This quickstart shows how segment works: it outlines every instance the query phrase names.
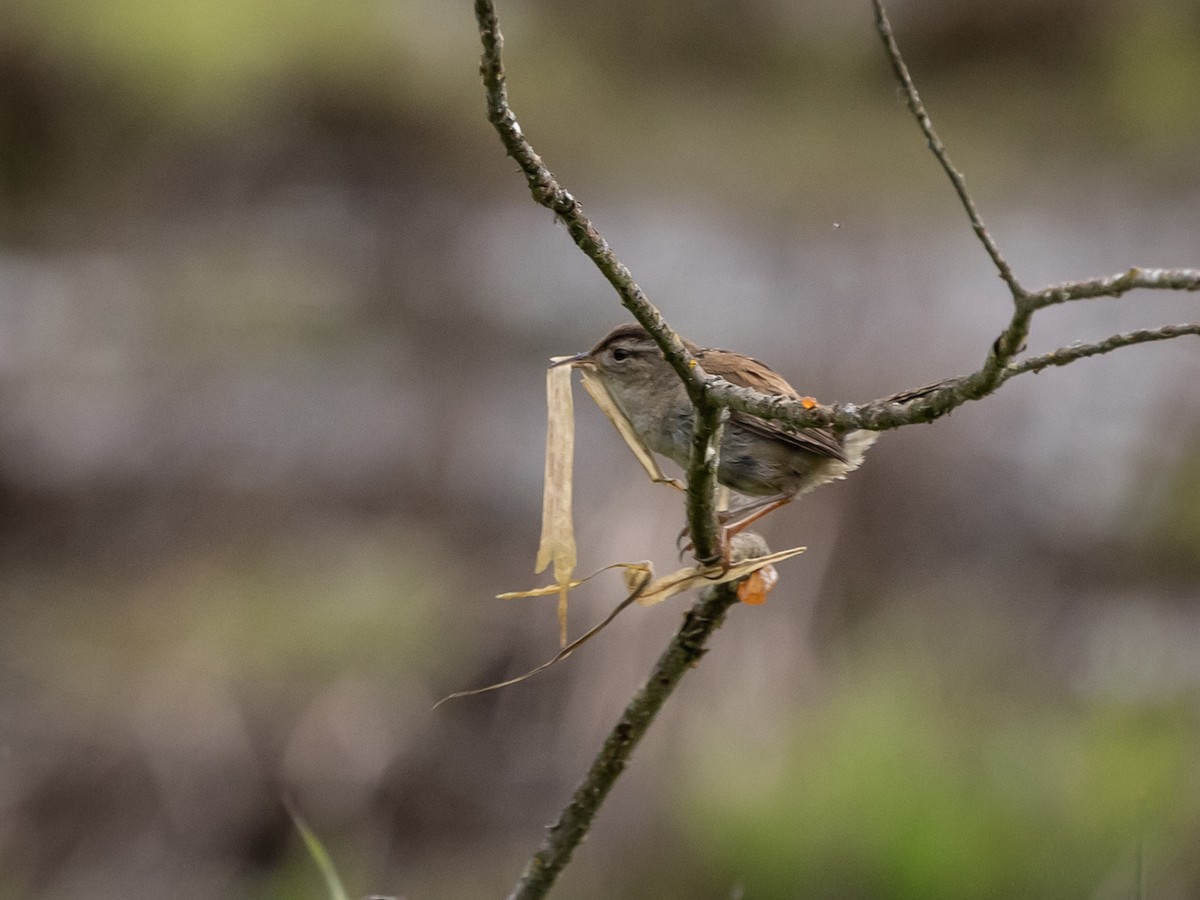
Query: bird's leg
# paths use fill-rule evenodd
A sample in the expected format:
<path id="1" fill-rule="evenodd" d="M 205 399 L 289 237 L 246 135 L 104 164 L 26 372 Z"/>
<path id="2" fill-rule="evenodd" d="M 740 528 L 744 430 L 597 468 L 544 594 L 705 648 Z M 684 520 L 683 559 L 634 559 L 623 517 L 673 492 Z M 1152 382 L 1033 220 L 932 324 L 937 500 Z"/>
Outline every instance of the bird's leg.
<path id="1" fill-rule="evenodd" d="M 718 519 L 723 528 L 723 537 L 726 542 L 754 522 L 792 501 L 794 495 L 778 494 L 762 498 L 739 508 L 719 514 Z"/>
<path id="2" fill-rule="evenodd" d="M 718 513 L 718 523 L 721 529 L 720 541 L 721 547 L 719 555 L 713 559 L 697 560 L 703 565 L 714 565 L 720 562 L 722 575 L 729 569 L 731 557 L 731 541 L 733 537 L 743 531 L 753 523 L 793 500 L 793 495 L 783 494 L 776 494 L 756 500 L 739 508 Z M 681 555 L 692 548 L 690 540 L 679 549 Z M 677 538 L 677 546 L 687 535 L 688 531 L 686 527 Z"/>

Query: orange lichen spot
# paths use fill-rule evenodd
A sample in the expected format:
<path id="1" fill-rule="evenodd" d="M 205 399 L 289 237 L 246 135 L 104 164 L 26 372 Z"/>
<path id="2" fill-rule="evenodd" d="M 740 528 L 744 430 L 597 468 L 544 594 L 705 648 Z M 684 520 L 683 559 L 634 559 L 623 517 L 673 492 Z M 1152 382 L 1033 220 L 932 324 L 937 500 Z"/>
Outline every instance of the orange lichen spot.
<path id="1" fill-rule="evenodd" d="M 819 405 L 818 401 L 814 398 L 810 396 L 805 396 L 799 400 L 804 409 L 813 409 Z"/>
<path id="2" fill-rule="evenodd" d="M 737 587 L 737 593 L 740 601 L 749 605 L 760 605 L 765 602 L 769 593 L 778 581 L 779 575 L 773 566 L 768 565 L 753 572 L 742 581 Z"/>

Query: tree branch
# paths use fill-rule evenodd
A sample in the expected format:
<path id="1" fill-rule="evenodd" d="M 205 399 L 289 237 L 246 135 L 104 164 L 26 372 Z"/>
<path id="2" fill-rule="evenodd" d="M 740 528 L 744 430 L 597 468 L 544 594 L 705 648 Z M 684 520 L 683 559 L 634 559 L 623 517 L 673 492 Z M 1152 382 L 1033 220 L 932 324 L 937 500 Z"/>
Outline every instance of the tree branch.
<path id="1" fill-rule="evenodd" d="M 480 68 L 486 94 L 488 118 L 497 131 L 508 154 L 518 164 L 526 178 L 534 200 L 554 213 L 565 226 L 575 243 L 595 264 L 617 292 L 623 304 L 640 324 L 652 335 L 687 388 L 690 397 L 695 404 L 703 397 L 705 374 L 688 352 L 681 341 L 611 249 L 607 242 L 584 213 L 580 204 L 557 180 L 526 138 L 508 102 L 506 78 L 502 60 L 503 39 L 492 0 L 476 0 L 474 8 L 484 50 Z"/>
<path id="2" fill-rule="evenodd" d="M 560 872 L 570 860 L 573 851 L 586 835 L 597 812 L 627 764 L 632 752 L 682 677 L 704 655 L 709 637 L 721 625 L 728 610 L 737 600 L 736 588 L 730 583 L 707 589 L 685 617 L 682 625 L 656 664 L 648 679 L 630 702 L 556 823 L 549 827 L 543 843 L 527 864 L 509 900 L 533 900 L 546 896 Z"/>
<path id="3" fill-rule="evenodd" d="M 1030 295 L 1030 302 L 1036 310 L 1061 303 L 1077 300 L 1105 297 L 1119 297 L 1128 291 L 1140 288 L 1183 291 L 1200 291 L 1200 269 L 1146 269 L 1134 267 L 1125 272 L 1110 276 L 1048 286 Z"/>
<path id="4" fill-rule="evenodd" d="M 696 409 L 694 418 L 691 461 L 687 474 L 687 518 L 694 552 L 697 559 L 707 561 L 715 559 L 722 553 L 717 517 L 716 490 L 720 439 L 728 410 L 707 398 Z"/>
<path id="5" fill-rule="evenodd" d="M 1200 324 L 1180 324 L 1163 326 L 1157 329 L 1138 330 L 1114 335 L 1095 343 L 1078 343 L 1037 356 L 1028 358 L 1007 368 L 1003 375 L 1002 381 L 1027 372 L 1037 373 L 1048 367 L 1063 366 L 1082 358 L 1103 354 L 1127 346 L 1170 339 L 1185 335 L 1200 335 Z"/>

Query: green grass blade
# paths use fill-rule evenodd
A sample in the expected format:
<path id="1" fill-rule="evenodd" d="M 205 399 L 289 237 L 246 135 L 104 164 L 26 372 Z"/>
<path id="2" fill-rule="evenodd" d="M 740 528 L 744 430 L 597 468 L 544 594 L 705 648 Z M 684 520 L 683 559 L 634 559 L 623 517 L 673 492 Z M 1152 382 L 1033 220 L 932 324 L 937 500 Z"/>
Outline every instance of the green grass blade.
<path id="1" fill-rule="evenodd" d="M 331 900 L 350 900 L 329 854 L 320 840 L 307 824 L 289 800 L 285 798 L 283 803 L 297 830 L 300 834 L 308 852 L 319 869 L 326 883 Z"/>

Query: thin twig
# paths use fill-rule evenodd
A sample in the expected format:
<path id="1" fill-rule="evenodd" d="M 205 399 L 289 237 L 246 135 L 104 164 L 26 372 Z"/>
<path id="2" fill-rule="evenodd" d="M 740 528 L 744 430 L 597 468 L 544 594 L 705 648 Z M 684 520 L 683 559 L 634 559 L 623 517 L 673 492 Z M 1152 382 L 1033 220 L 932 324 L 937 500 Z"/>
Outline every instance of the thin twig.
<path id="1" fill-rule="evenodd" d="M 1031 372 L 1037 373 L 1049 367 L 1067 365 L 1079 359 L 1102 354 L 1127 346 L 1170 339 L 1186 335 L 1200 335 L 1200 324 L 1178 324 L 1117 334 L 1095 343 L 1080 343 L 1057 349 L 1048 353 L 1028 358 L 1010 366 L 1004 372 L 1003 381 L 1020 374 Z"/>
<path id="2" fill-rule="evenodd" d="M 1124 293 L 1138 288 L 1183 291 L 1200 291 L 1200 269 L 1149 269 L 1134 267 L 1124 272 L 1106 277 L 1052 285 L 1031 294 L 1029 299 L 1035 310 L 1065 302 L 1105 297 L 1121 297 Z"/>
<path id="3" fill-rule="evenodd" d="M 526 138 L 508 102 L 506 78 L 502 58 L 503 39 L 492 0 L 476 0 L 474 8 L 484 50 L 480 70 L 485 87 L 489 120 L 496 129 L 509 156 L 516 161 L 526 178 L 535 201 L 555 213 L 579 248 L 592 260 L 619 295 L 622 303 L 642 326 L 652 335 L 687 388 L 693 403 L 703 396 L 705 374 L 688 352 L 681 341 L 611 249 L 607 242 L 584 213 L 580 204 L 557 180 Z"/>
<path id="4" fill-rule="evenodd" d="M 737 600 L 736 588 L 728 583 L 707 590 L 686 615 L 683 624 L 656 664 L 648 679 L 630 702 L 556 823 L 550 827 L 542 845 L 527 864 L 509 900 L 534 900 L 545 897 L 576 847 L 582 840 L 611 788 L 626 766 L 632 752 L 649 727 L 657 713 L 685 673 L 696 664 L 706 651 L 706 641 L 721 624 L 728 610 Z"/>
<path id="5" fill-rule="evenodd" d="M 929 147 L 945 172 L 969 218 L 974 231 L 1018 304 L 1026 294 L 985 226 L 974 202 L 966 188 L 964 176 L 950 162 L 945 147 L 935 131 L 903 59 L 881 0 L 872 0 L 875 12 L 876 27 L 882 39 L 894 72 L 905 94 L 908 106 L 925 136 Z"/>

